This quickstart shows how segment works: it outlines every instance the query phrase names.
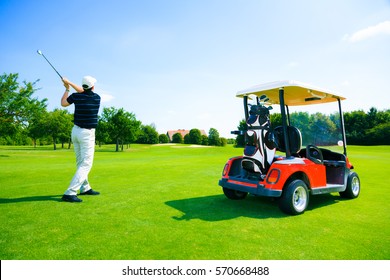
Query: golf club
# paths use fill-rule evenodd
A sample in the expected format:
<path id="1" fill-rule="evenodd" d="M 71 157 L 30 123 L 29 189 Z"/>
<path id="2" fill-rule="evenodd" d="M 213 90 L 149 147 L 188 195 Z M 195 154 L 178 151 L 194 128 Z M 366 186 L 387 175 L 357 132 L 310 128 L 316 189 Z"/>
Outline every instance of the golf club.
<path id="1" fill-rule="evenodd" d="M 43 56 L 43 57 L 50 65 L 58 75 L 61 79 L 61 80 L 63 79 L 61 75 L 59 73 L 55 68 L 45 56 L 42 52 L 41 50 L 37 50 L 37 53 L 42 56 Z"/>

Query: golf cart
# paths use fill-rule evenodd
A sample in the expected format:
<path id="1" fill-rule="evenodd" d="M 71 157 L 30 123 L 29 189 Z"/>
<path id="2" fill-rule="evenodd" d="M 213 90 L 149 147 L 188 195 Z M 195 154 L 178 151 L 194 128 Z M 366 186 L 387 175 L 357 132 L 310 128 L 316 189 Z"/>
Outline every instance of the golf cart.
<path id="1" fill-rule="evenodd" d="M 274 198 L 278 198 L 280 208 L 283 212 L 293 215 L 301 214 L 307 209 L 309 201 L 309 195 L 315 195 L 338 192 L 342 198 L 357 198 L 360 192 L 360 181 L 358 175 L 353 171 L 354 167 L 347 158 L 345 131 L 341 103 L 344 98 L 329 91 L 294 81 L 282 81 L 263 84 L 238 92 L 236 96 L 243 99 L 247 129 L 243 131 L 233 131 L 232 133 L 245 136 L 245 146 L 243 155 L 231 158 L 226 163 L 219 184 L 223 189 L 224 194 L 230 199 L 237 200 L 243 199 L 249 194 Z M 300 127 L 294 126 L 293 120 L 290 116 L 290 106 L 319 105 L 331 102 L 338 102 L 338 112 L 333 119 L 337 123 L 330 125 L 333 131 L 322 131 L 327 128 L 323 123 L 315 124 L 313 119 L 299 123 Z M 281 125 L 275 127 L 270 124 L 270 111 L 275 104 L 280 104 Z M 277 151 L 284 154 L 276 155 Z"/>

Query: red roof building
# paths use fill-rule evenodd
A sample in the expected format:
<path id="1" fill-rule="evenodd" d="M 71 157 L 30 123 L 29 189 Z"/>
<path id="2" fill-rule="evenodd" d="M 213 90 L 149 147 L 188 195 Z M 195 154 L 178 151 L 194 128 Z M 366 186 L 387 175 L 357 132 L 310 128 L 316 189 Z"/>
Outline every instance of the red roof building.
<path id="1" fill-rule="evenodd" d="M 183 140 L 185 135 L 189 134 L 190 130 L 180 129 L 176 130 L 171 130 L 167 131 L 166 135 L 168 136 L 169 140 L 169 142 L 172 142 L 172 138 L 174 134 L 179 133 L 180 133 L 180 135 L 181 133 Z M 207 136 L 206 132 L 204 130 L 200 130 L 201 134 L 202 135 L 203 135 Z"/>

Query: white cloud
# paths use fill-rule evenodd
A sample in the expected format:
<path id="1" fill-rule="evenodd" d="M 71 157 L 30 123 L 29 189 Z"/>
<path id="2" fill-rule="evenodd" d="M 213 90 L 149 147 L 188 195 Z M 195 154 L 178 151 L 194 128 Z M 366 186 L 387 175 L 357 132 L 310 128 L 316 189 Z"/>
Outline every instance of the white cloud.
<path id="1" fill-rule="evenodd" d="M 345 40 L 351 43 L 355 43 L 361 41 L 380 35 L 390 35 L 390 21 L 385 21 L 376 25 L 367 27 L 356 32 L 351 35 L 348 34 L 344 35 L 343 40 Z"/>
<path id="2" fill-rule="evenodd" d="M 106 103 L 112 100 L 113 98 L 114 100 L 114 96 L 111 95 L 107 93 L 99 93 L 99 94 L 101 97 L 101 101 L 102 103 Z"/>

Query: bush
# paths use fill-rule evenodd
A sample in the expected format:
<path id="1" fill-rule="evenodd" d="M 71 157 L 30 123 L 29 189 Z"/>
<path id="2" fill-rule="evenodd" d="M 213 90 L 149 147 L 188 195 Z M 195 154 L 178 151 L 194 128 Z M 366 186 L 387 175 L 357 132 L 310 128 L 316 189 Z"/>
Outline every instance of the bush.
<path id="1" fill-rule="evenodd" d="M 202 144 L 202 137 L 201 133 L 199 129 L 191 129 L 188 135 L 189 135 L 189 144 L 194 144 L 198 145 Z"/>
<path id="2" fill-rule="evenodd" d="M 390 145 L 390 123 L 384 123 L 378 125 L 373 128 L 366 131 L 366 141 L 367 145 Z"/>
<path id="3" fill-rule="evenodd" d="M 179 133 L 175 133 L 172 137 L 172 143 L 183 143 L 183 138 L 181 134 Z"/>
<path id="4" fill-rule="evenodd" d="M 159 136 L 154 126 L 150 125 L 146 125 L 141 127 L 141 131 L 138 137 L 137 142 L 137 143 L 146 144 L 157 144 L 159 141 Z"/>
<path id="5" fill-rule="evenodd" d="M 207 136 L 206 135 L 202 135 L 202 145 L 206 145 L 205 146 L 209 145 L 209 140 Z"/>
<path id="6" fill-rule="evenodd" d="M 168 143 L 169 141 L 169 139 L 167 135 L 165 134 L 160 134 L 159 137 L 159 143 Z"/>
<path id="7" fill-rule="evenodd" d="M 219 139 L 219 145 L 217 146 L 222 146 L 223 147 L 227 145 L 227 139 L 222 137 L 220 138 Z"/>
<path id="8" fill-rule="evenodd" d="M 183 142 L 184 140 L 184 144 L 191 144 L 190 135 L 188 134 L 187 133 L 184 137 Z"/>

